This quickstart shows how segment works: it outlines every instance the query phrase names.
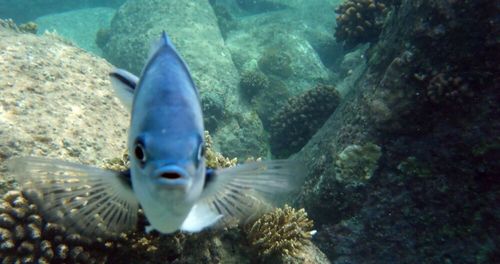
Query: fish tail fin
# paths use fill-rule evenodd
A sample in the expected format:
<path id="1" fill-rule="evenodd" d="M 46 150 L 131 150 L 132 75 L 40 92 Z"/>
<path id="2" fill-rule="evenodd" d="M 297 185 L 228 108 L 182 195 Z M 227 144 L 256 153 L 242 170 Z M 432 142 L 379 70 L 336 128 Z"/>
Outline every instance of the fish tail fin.
<path id="1" fill-rule="evenodd" d="M 46 220 L 60 223 L 70 230 L 89 236 L 114 237 L 121 233 L 135 228 L 137 220 L 138 203 L 132 191 L 129 180 L 124 173 L 96 168 L 64 161 L 37 157 L 13 158 L 7 162 L 8 169 L 22 187 L 28 199 L 35 203 Z"/>

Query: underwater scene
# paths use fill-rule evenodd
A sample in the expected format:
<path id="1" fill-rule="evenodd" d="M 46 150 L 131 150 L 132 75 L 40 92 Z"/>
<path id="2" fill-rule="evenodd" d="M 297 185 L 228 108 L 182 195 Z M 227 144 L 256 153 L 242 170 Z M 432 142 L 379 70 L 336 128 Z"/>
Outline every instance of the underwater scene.
<path id="1" fill-rule="evenodd" d="M 169 0 L 0 0 L 0 263 L 270 263 L 349 264 L 372 263 L 500 263 L 500 2 L 487 0 Z"/>

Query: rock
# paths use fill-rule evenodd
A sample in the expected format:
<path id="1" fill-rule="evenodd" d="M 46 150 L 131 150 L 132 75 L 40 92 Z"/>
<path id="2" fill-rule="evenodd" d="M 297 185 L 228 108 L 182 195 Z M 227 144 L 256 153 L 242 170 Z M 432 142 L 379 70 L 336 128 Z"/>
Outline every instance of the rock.
<path id="1" fill-rule="evenodd" d="M 201 93 L 203 108 L 209 112 L 205 112 L 205 122 L 221 151 L 225 154 L 245 158 L 248 152 L 254 156 L 263 156 L 267 153 L 262 126 L 259 120 L 251 119 L 248 109 L 240 101 L 238 89 L 239 75 L 232 61 L 231 54 L 225 44 L 218 27 L 217 20 L 211 6 L 206 0 L 186 1 L 166 1 L 150 0 L 146 1 L 128 0 L 118 11 L 112 22 L 109 41 L 104 49 L 105 55 L 113 64 L 139 74 L 147 58 L 147 54 L 152 42 L 158 39 L 162 31 L 166 31 L 189 66 L 195 82 Z M 243 137 L 239 131 L 234 131 L 235 124 L 245 130 Z M 236 139 L 230 145 L 225 142 L 226 138 Z M 257 145 L 247 145 L 248 141 Z M 219 122 L 215 124 L 207 122 Z"/>
<path id="2" fill-rule="evenodd" d="M 229 32 L 226 41 L 236 65 L 240 71 L 250 71 L 260 68 L 264 73 L 276 76 L 285 82 L 287 88 L 292 95 L 298 94 L 315 85 L 320 81 L 329 79 L 329 72 L 323 63 L 315 48 L 322 41 L 329 35 L 328 22 L 324 25 L 317 20 L 323 21 L 319 18 L 313 22 L 305 17 L 305 9 L 312 13 L 318 11 L 316 2 L 300 9 L 286 9 L 278 11 L 250 16 L 240 17 L 238 22 L 238 28 Z"/>
<path id="3" fill-rule="evenodd" d="M 102 52 L 96 43 L 96 34 L 100 29 L 109 27 L 112 18 L 115 12 L 115 9 L 107 8 L 89 8 L 87 9 L 80 9 L 63 13 L 51 14 L 40 17 L 35 20 L 39 27 L 37 31 L 41 34 L 46 31 L 55 31 L 62 36 L 78 45 L 80 47 L 97 55 L 101 55 Z"/>
<path id="4" fill-rule="evenodd" d="M 498 136 L 500 130 L 498 81 L 499 71 L 497 59 L 500 52 L 496 37 L 497 27 L 485 26 L 496 17 L 494 2 L 489 1 L 403 0 L 389 14 L 378 41 L 366 51 L 367 61 L 366 68 L 353 83 L 337 109 L 296 157 L 306 162 L 310 174 L 297 203 L 303 205 L 318 226 L 317 243 L 333 263 L 491 263 L 498 262 L 499 226 L 498 199 L 498 179 L 500 147 Z M 368 150 L 367 154 L 359 155 L 363 149 Z"/>
<path id="5" fill-rule="evenodd" d="M 0 51 L 0 71 L 4 73 L 0 79 L 0 88 L 2 95 L 0 99 L 0 165 L 6 159 L 16 156 L 27 156 L 31 155 L 49 157 L 95 165 L 103 164 L 104 160 L 120 156 L 126 148 L 126 131 L 129 121 L 129 115 L 114 97 L 108 74 L 113 67 L 104 60 L 95 57 L 74 46 L 69 45 L 52 35 L 37 36 L 32 34 L 20 34 L 0 26 Z M 4 174 L 1 178 L 6 179 Z"/>

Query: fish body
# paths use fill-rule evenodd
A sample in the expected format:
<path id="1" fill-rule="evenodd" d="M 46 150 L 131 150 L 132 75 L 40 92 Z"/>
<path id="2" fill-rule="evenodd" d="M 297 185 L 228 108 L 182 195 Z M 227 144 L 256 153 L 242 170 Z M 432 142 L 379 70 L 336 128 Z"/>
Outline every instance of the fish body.
<path id="1" fill-rule="evenodd" d="M 46 218 L 63 224 L 87 235 L 112 236 L 135 229 L 138 211 L 141 206 L 150 225 L 149 230 L 153 229 L 163 233 L 171 233 L 178 230 L 197 232 L 216 223 L 222 218 L 234 218 L 245 221 L 257 213 L 255 204 L 269 204 L 274 202 L 277 195 L 287 193 L 300 185 L 304 174 L 300 161 L 276 160 L 247 163 L 230 168 L 213 170 L 206 168 L 203 118 L 199 94 L 187 66 L 165 32 L 152 50 L 140 78 L 122 69 L 115 69 L 110 75 L 117 96 L 132 113 L 128 135 L 128 148 L 131 168 L 127 171 L 111 171 L 69 162 L 38 157 L 12 158 L 8 163 L 9 170 L 37 204 Z"/>
<path id="2" fill-rule="evenodd" d="M 133 189 L 146 215 L 151 223 L 159 232 L 173 232 L 181 226 L 194 204 L 200 197 L 204 183 L 205 171 L 205 161 L 203 156 L 204 140 L 204 131 L 202 113 L 198 93 L 186 65 L 168 38 L 164 33 L 157 47 L 143 71 L 140 81 L 135 89 L 128 143 Z M 165 204 L 170 206 L 165 211 Z"/>

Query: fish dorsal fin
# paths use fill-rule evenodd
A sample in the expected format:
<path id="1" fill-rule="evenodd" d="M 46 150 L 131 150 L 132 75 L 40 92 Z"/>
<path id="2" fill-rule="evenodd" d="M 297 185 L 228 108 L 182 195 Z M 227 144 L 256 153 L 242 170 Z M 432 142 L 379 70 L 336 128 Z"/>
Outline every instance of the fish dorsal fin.
<path id="1" fill-rule="evenodd" d="M 132 108 L 133 102 L 134 93 L 138 83 L 139 78 L 133 74 L 125 70 L 121 69 L 114 69 L 110 74 L 111 83 L 114 89 L 115 94 L 130 113 Z"/>
<path id="2" fill-rule="evenodd" d="M 157 40 L 152 42 L 151 46 L 149 50 L 147 62 L 151 60 L 151 59 L 157 52 L 160 49 L 164 46 L 167 46 L 173 50 L 177 53 L 178 53 L 173 43 L 170 38 L 165 31 L 162 31 L 162 33 L 161 37 Z"/>
<path id="3" fill-rule="evenodd" d="M 139 205 L 132 190 L 129 173 L 106 170 L 64 161 L 35 157 L 13 158 L 7 162 L 7 167 L 21 186 L 24 192 L 31 201 L 35 203 L 46 220 L 61 224 L 69 230 L 91 237 L 116 237 L 122 232 L 126 232 L 134 229 L 136 225 Z"/>
<path id="4" fill-rule="evenodd" d="M 253 219 L 274 206 L 279 205 L 285 201 L 283 199 L 289 195 L 291 191 L 298 189 L 302 184 L 305 174 L 300 162 L 288 160 L 273 160 L 242 164 L 234 167 L 213 171 L 208 170 L 207 181 L 199 203 L 197 205 L 202 205 L 211 210 L 212 215 L 222 215 L 225 221 L 231 221 L 235 220 L 243 222 Z"/>

